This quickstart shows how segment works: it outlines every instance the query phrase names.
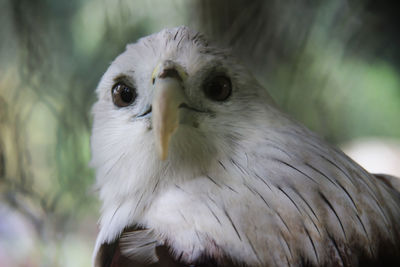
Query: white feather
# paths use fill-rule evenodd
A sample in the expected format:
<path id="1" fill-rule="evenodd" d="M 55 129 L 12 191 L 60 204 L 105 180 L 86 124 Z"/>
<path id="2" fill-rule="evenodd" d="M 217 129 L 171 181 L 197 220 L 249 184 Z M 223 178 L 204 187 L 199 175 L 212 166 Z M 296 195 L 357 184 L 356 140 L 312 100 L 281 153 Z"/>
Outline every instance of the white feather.
<path id="1" fill-rule="evenodd" d="M 313 264 L 323 264 L 330 254 L 338 259 L 340 253 L 329 238 L 333 235 L 338 244 L 351 243 L 365 248 L 367 254 L 373 254 L 377 248 L 376 238 L 396 242 L 394 232 L 400 230 L 396 222 L 400 221 L 399 197 L 339 151 L 331 147 L 305 128 L 290 119 L 275 107 L 267 93 L 241 66 L 222 51 L 192 39 L 196 33 L 181 27 L 149 36 L 132 45 L 111 64 L 98 86 L 98 101 L 93 107 L 92 165 L 95 169 L 102 204 L 100 228 L 94 255 L 102 244 L 114 241 L 126 227 L 136 224 L 151 228 L 159 243 L 168 243 L 177 255 L 182 254 L 185 261 L 193 261 L 203 254 L 217 258 L 227 254 L 235 261 L 257 266 L 298 263 L 301 256 L 306 258 Z M 172 60 L 183 66 L 188 74 L 186 93 L 192 103 L 215 111 L 217 115 L 198 117 L 198 129 L 182 123 L 171 141 L 169 158 L 163 162 L 157 156 L 149 119 L 136 119 L 135 116 L 151 102 L 152 94 L 151 74 L 157 63 L 165 59 Z M 230 101 L 216 104 L 206 100 L 200 89 L 204 72 L 210 66 L 215 66 L 215 71 L 223 70 L 231 77 L 234 88 Z M 138 94 L 137 104 L 120 110 L 113 105 L 110 92 L 115 76 L 126 75 L 134 79 Z M 134 244 L 130 236 L 125 235 L 122 242 Z M 141 254 L 143 251 L 125 250 L 129 254 Z M 149 256 L 152 262 L 155 256 Z"/>
<path id="2" fill-rule="evenodd" d="M 133 259 L 142 263 L 151 264 L 157 262 L 158 258 L 156 254 L 156 246 L 159 245 L 156 238 L 151 230 L 144 229 L 144 230 L 127 231 L 122 234 L 120 238 L 119 244 L 121 248 L 121 253 L 127 257 Z"/>

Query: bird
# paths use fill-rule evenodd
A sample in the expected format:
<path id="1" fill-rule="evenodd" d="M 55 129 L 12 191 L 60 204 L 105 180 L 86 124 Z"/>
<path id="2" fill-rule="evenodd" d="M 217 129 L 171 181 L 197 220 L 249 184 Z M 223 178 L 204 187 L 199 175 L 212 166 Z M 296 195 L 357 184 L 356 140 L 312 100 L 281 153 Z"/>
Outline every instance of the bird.
<path id="1" fill-rule="evenodd" d="M 99 230 L 93 254 L 93 267 L 118 266 L 400 266 L 400 181 L 389 175 L 369 173 L 338 149 L 288 115 L 277 105 L 268 92 L 231 53 L 228 48 L 221 48 L 200 33 L 185 26 L 161 30 L 126 46 L 126 50 L 112 62 L 98 84 L 96 91 L 97 99 L 92 108 L 93 120 L 91 139 L 91 166 L 95 169 L 96 185 L 101 203 Z"/>

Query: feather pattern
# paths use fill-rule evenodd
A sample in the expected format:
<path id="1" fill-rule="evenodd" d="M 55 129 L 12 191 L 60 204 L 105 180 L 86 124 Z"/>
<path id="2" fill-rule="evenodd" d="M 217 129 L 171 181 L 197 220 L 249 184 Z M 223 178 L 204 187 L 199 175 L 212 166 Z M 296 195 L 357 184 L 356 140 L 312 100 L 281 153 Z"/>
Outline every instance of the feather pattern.
<path id="1" fill-rule="evenodd" d="M 124 231 L 119 240 L 119 244 L 120 248 L 122 254 L 127 257 L 135 260 L 145 264 L 149 264 L 157 262 L 158 260 L 156 253 L 157 240 L 153 233 L 153 231 L 148 229 L 144 229 L 142 230 Z"/>
<path id="2" fill-rule="evenodd" d="M 398 181 L 393 178 L 369 174 L 352 160 L 279 110 L 266 92 L 243 67 L 230 56 L 228 52 L 214 47 L 199 34 L 185 27 L 172 28 L 139 40 L 136 44 L 128 45 L 127 50 L 112 63 L 100 82 L 97 91 L 99 100 L 93 107 L 94 120 L 92 139 L 92 165 L 95 169 L 102 202 L 100 229 L 94 253 L 95 266 L 105 266 L 98 263 L 103 246 L 119 242 L 122 254 L 139 261 L 153 263 L 157 260 L 157 246 L 165 246 L 172 259 L 182 264 L 201 264 L 207 259 L 219 266 L 245 265 L 250 266 L 361 266 L 379 264 L 396 266 L 400 260 L 400 197 Z M 151 112 L 145 117 L 136 116 L 149 108 L 153 94 L 152 73 L 159 61 L 170 60 L 180 63 L 188 78 L 182 82 L 190 106 L 211 112 L 198 113 L 185 110 L 178 129 L 171 140 L 169 157 L 164 161 L 158 160 L 151 125 Z M 205 78 L 212 73 L 222 73 L 230 77 L 234 88 L 228 102 L 216 103 L 207 100 L 201 89 Z M 110 92 L 115 78 L 123 75 L 134 81 L 138 97 L 131 106 L 119 109 L 113 105 Z M 140 232 L 123 232 L 133 225 L 144 226 Z"/>

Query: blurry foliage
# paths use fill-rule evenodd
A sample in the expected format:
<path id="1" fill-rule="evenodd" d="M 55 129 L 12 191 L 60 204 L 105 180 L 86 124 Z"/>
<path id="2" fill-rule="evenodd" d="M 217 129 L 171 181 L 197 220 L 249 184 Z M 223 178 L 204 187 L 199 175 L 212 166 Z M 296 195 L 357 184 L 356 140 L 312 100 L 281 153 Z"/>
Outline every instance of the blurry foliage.
<path id="1" fill-rule="evenodd" d="M 241 0 L 198 0 L 192 12 L 200 28 L 215 39 L 232 47 L 233 53 L 247 65 L 266 88 L 282 108 L 332 142 L 339 143 L 361 136 L 381 136 L 400 137 L 400 87 L 399 72 L 400 40 L 395 21 L 400 22 L 400 18 L 393 10 L 397 7 L 392 4 L 358 0 L 332 0 L 328 1 L 308 0 L 301 1 L 293 0 L 256 0 L 245 3 Z"/>
<path id="2" fill-rule="evenodd" d="M 229 0 L 177 0 L 173 1 L 155 0 L 78 0 L 64 1 L 42 0 L 0 0 L 0 209 L 3 202 L 18 211 L 33 225 L 38 239 L 42 242 L 36 249 L 40 255 L 31 260 L 32 265 L 49 266 L 87 266 L 90 261 L 91 248 L 96 232 L 95 222 L 99 208 L 92 188 L 93 172 L 88 166 L 90 159 L 90 110 L 95 99 L 94 88 L 109 64 L 124 49 L 125 45 L 162 28 L 185 24 L 203 31 L 215 41 L 232 48 L 232 53 L 251 69 L 257 78 L 284 109 L 334 143 L 342 142 L 355 137 L 370 135 L 400 137 L 400 122 L 399 35 L 394 22 L 399 18 L 391 7 L 361 0 L 298 1 L 260 0 L 249 1 Z"/>

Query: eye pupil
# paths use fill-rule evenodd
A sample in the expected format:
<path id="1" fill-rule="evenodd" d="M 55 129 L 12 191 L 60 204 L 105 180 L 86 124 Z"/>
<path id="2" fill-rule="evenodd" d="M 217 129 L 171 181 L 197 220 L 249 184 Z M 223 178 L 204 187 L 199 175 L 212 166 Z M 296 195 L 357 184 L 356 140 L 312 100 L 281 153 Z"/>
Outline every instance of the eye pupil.
<path id="1" fill-rule="evenodd" d="M 112 89 L 112 98 L 115 105 L 119 107 L 125 107 L 133 103 L 136 97 L 136 92 L 133 88 L 126 85 L 122 83 L 117 83 Z"/>
<path id="2" fill-rule="evenodd" d="M 121 93 L 121 97 L 122 101 L 126 102 L 124 103 L 129 103 L 131 102 L 133 98 L 133 94 L 130 88 L 125 86 L 122 90 Z"/>
<path id="3" fill-rule="evenodd" d="M 207 82 L 204 87 L 204 91 L 206 96 L 212 100 L 217 101 L 225 101 L 231 94 L 232 89 L 231 84 L 231 82 L 229 78 L 224 76 L 217 76 L 213 78 L 212 77 L 211 81 Z"/>

